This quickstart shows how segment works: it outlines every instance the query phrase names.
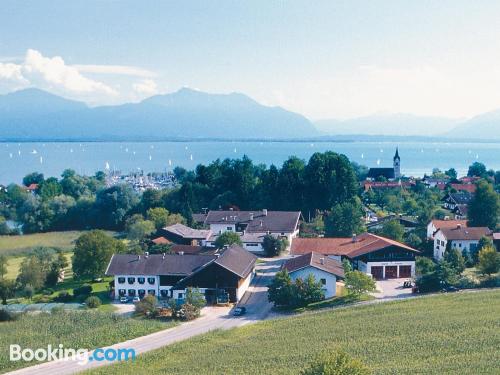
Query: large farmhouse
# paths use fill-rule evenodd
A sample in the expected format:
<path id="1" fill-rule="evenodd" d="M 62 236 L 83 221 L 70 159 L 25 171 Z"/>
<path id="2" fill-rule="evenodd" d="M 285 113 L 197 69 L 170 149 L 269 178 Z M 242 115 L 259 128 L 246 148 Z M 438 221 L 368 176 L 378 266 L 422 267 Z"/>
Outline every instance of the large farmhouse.
<path id="1" fill-rule="evenodd" d="M 476 250 L 480 239 L 485 236 L 492 236 L 492 231 L 486 227 L 464 227 L 460 224 L 458 224 L 452 228 L 440 228 L 434 235 L 434 258 L 438 260 L 442 259 L 447 249 L 459 249 L 464 255 Z"/>
<path id="2" fill-rule="evenodd" d="M 405 278 L 414 276 L 415 272 L 415 255 L 420 252 L 406 245 L 396 241 L 369 233 L 365 233 L 351 238 L 299 238 L 295 239 L 290 250 L 292 255 L 300 255 L 315 252 L 330 257 L 339 261 L 345 258 L 349 259 L 352 263 L 354 268 L 358 270 L 372 275 L 375 279 L 396 278 Z"/>
<path id="3" fill-rule="evenodd" d="M 459 225 L 464 228 L 468 226 L 467 221 L 468 220 L 432 220 L 428 223 L 427 228 L 427 238 L 430 239 L 434 239 L 434 236 L 436 232 L 440 229 L 451 228 L 455 228 Z"/>
<path id="4" fill-rule="evenodd" d="M 239 301 L 249 286 L 254 274 L 256 256 L 238 246 L 232 246 L 218 253 L 209 255 L 201 254 L 157 254 L 151 255 L 113 254 L 105 274 L 114 277 L 114 295 L 116 299 L 124 296 L 141 298 L 148 294 L 155 295 L 162 299 L 184 299 L 187 287 L 197 288 L 203 292 L 208 303 L 214 302 L 221 295 L 227 295 L 230 301 L 235 302 Z"/>

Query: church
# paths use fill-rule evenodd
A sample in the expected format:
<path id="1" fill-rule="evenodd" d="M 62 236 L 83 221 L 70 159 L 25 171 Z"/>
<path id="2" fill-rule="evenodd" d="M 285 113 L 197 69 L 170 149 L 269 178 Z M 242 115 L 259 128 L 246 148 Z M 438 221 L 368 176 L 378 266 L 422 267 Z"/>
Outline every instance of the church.
<path id="1" fill-rule="evenodd" d="M 401 178 L 400 165 L 400 158 L 399 153 L 397 148 L 395 154 L 393 158 L 393 168 L 370 168 L 366 179 L 375 180 L 380 177 L 384 177 L 388 180 L 397 180 Z"/>

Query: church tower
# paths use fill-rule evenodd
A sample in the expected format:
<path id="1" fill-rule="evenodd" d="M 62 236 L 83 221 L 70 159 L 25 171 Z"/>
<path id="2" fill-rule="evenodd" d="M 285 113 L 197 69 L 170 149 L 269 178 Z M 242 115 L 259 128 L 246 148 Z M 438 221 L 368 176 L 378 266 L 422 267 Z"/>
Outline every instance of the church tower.
<path id="1" fill-rule="evenodd" d="M 396 151 L 393 161 L 394 175 L 395 179 L 399 179 L 401 178 L 400 163 L 400 158 L 398 150 L 398 148 L 397 147 Z"/>

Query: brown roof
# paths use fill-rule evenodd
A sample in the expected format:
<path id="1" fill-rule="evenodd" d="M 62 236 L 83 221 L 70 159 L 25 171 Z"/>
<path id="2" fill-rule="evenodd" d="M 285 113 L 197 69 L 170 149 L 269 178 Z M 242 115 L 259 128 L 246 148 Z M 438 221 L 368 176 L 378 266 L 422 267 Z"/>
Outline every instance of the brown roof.
<path id="1" fill-rule="evenodd" d="M 336 260 L 330 258 L 318 253 L 311 252 L 306 254 L 298 256 L 294 258 L 289 259 L 283 264 L 282 268 L 287 270 L 290 273 L 294 272 L 307 267 L 313 267 L 335 275 L 342 278 L 344 277 L 344 272 L 342 264 Z"/>
<path id="2" fill-rule="evenodd" d="M 475 193 L 476 189 L 477 188 L 475 184 L 455 184 L 453 183 L 449 185 L 454 189 L 458 191 L 466 191 L 470 193 Z"/>
<path id="3" fill-rule="evenodd" d="M 205 225 L 216 224 L 247 224 L 246 231 L 249 232 L 283 232 L 290 233 L 294 232 L 297 228 L 300 216 L 300 212 L 278 211 L 224 211 L 210 211 L 209 212 L 205 220 Z"/>
<path id="4" fill-rule="evenodd" d="M 186 239 L 207 239 L 210 234 L 210 230 L 200 230 L 194 229 L 179 223 L 163 228 L 164 231 L 168 232 Z"/>
<path id="5" fill-rule="evenodd" d="M 209 248 L 201 246 L 188 245 L 182 244 L 173 244 L 170 248 L 171 251 L 176 253 L 178 254 L 182 252 L 182 253 L 187 254 L 213 254 L 217 251 L 213 248 Z"/>
<path id="6" fill-rule="evenodd" d="M 257 257 L 253 254 L 248 251 L 237 245 L 233 245 L 223 251 L 221 255 L 215 260 L 215 263 L 225 268 L 234 273 L 242 278 L 244 278 L 253 270 Z"/>
<path id="7" fill-rule="evenodd" d="M 493 233 L 493 239 L 496 240 L 500 240 L 500 232 L 496 233 Z"/>
<path id="8" fill-rule="evenodd" d="M 153 238 L 152 242 L 157 245 L 162 245 L 169 244 L 172 242 L 170 241 L 164 237 L 159 237 L 154 239 Z"/>
<path id="9" fill-rule="evenodd" d="M 297 238 L 293 240 L 291 248 L 291 254 L 295 255 L 304 254 L 311 252 L 315 252 L 326 255 L 342 255 L 351 258 L 357 257 L 369 253 L 377 251 L 390 246 L 394 246 L 406 250 L 417 252 L 418 251 L 402 243 L 383 237 L 375 235 L 371 233 L 364 233 L 355 237 L 355 239 L 351 238 Z"/>
<path id="10" fill-rule="evenodd" d="M 489 228 L 485 227 L 462 227 L 460 228 L 456 227 L 454 228 L 443 228 L 437 231 L 443 233 L 447 240 L 478 240 L 485 236 L 491 236 L 492 232 Z"/>
<path id="11" fill-rule="evenodd" d="M 456 228 L 459 224 L 463 227 L 467 227 L 467 220 L 432 220 L 432 223 L 436 229 L 436 232 L 438 229 L 445 228 Z"/>
<path id="12" fill-rule="evenodd" d="M 148 256 L 144 255 L 120 254 L 114 254 L 111 259 L 106 271 L 106 275 L 175 275 L 186 276 L 191 274 L 201 267 L 217 258 L 215 255 L 196 255 L 158 254 L 152 254 Z"/>

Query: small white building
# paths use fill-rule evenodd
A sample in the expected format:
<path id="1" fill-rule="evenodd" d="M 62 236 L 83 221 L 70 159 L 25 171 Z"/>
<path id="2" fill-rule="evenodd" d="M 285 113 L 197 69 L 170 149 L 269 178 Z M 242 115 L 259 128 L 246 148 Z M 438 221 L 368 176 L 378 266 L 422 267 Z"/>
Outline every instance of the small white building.
<path id="1" fill-rule="evenodd" d="M 432 220 L 428 223 L 427 228 L 427 233 L 426 235 L 428 239 L 434 239 L 434 235 L 439 229 L 448 228 L 454 228 L 458 226 L 456 225 L 461 225 L 463 228 L 467 227 L 467 220 Z"/>
<path id="2" fill-rule="evenodd" d="M 460 224 L 458 224 L 453 228 L 440 228 L 434 235 L 434 252 L 433 250 L 434 259 L 438 260 L 442 260 L 447 249 L 459 249 L 464 255 L 476 251 L 480 239 L 485 236 L 492 236 L 492 231 L 486 227 L 464 227 Z"/>
<path id="3" fill-rule="evenodd" d="M 317 253 L 311 252 L 288 260 L 284 263 L 282 268 L 287 270 L 292 280 L 300 279 L 305 280 L 310 275 L 314 276 L 315 280 L 321 282 L 325 297 L 326 298 L 335 297 L 337 292 L 336 287 L 337 279 L 344 279 L 344 272 L 342 264 L 336 260 Z"/>

